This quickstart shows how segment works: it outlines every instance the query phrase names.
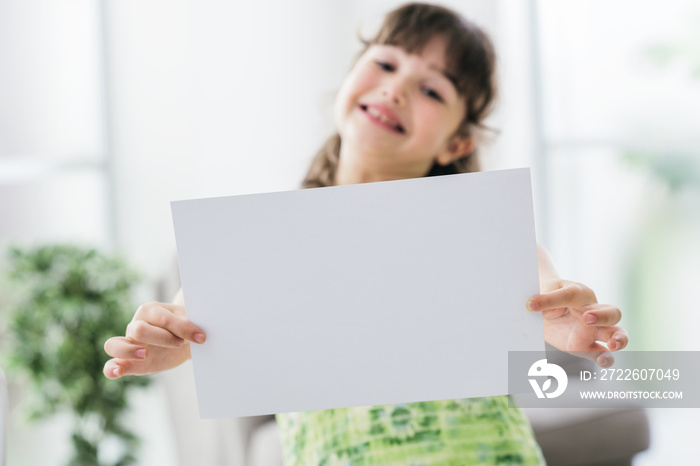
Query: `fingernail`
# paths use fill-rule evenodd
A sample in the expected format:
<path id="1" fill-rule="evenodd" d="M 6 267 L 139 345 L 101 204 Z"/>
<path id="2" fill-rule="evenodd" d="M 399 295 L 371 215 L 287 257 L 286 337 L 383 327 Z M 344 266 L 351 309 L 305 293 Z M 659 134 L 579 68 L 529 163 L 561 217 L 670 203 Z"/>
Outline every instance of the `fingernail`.
<path id="1" fill-rule="evenodd" d="M 135 353 L 137 358 L 141 359 L 145 358 L 146 354 L 146 350 L 142 348 L 143 349 L 137 349 Z"/>
<path id="2" fill-rule="evenodd" d="M 203 343 L 205 340 L 205 335 L 202 333 L 198 333 L 194 335 L 194 340 L 198 343 Z"/>
<path id="3" fill-rule="evenodd" d="M 602 367 L 608 367 L 610 363 L 610 359 L 608 357 L 604 356 L 600 356 L 598 359 L 598 364 Z"/>
<path id="4" fill-rule="evenodd" d="M 527 302 L 527 306 L 530 310 L 534 310 L 533 311 L 538 309 L 538 303 L 531 299 Z"/>
<path id="5" fill-rule="evenodd" d="M 115 376 L 119 376 L 120 374 L 120 369 L 117 365 L 112 371 L 113 375 Z"/>
<path id="6" fill-rule="evenodd" d="M 586 317 L 586 323 L 588 324 L 592 324 L 596 322 L 596 316 L 593 314 L 588 314 Z"/>
<path id="7" fill-rule="evenodd" d="M 613 343 L 613 350 L 618 350 L 621 346 L 621 342 L 619 340 L 615 340 Z"/>
<path id="8" fill-rule="evenodd" d="M 185 340 L 181 338 L 178 337 L 176 340 L 176 345 L 181 346 L 185 343 Z"/>

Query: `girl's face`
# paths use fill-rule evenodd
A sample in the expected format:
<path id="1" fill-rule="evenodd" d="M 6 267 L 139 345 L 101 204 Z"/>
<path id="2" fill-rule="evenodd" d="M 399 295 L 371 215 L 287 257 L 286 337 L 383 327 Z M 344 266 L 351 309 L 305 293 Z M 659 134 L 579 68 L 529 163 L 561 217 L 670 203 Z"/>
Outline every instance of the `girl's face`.
<path id="1" fill-rule="evenodd" d="M 340 165 L 338 177 L 341 184 L 346 170 L 361 172 L 365 181 L 419 177 L 427 173 L 434 162 L 447 164 L 471 151 L 471 139 L 453 136 L 466 113 L 466 103 L 458 94 L 452 79 L 445 70 L 445 39 L 437 35 L 427 43 L 420 55 L 409 54 L 401 47 L 386 45 L 373 45 L 361 56 L 340 88 L 335 104 L 335 116 L 337 128 L 342 140 Z"/>

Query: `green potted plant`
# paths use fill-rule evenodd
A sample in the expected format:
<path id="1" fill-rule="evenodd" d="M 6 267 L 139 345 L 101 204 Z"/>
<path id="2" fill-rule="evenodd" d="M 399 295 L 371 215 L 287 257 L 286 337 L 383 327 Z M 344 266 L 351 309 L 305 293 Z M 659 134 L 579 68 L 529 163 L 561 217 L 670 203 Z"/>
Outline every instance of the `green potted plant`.
<path id="1" fill-rule="evenodd" d="M 127 407 L 128 393 L 134 386 L 148 386 L 149 378 L 129 378 L 110 380 L 103 376 L 102 368 L 108 358 L 103 349 L 104 342 L 109 337 L 123 332 L 133 313 L 130 296 L 138 277 L 123 261 L 89 248 L 67 245 L 54 245 L 25 249 L 12 248 L 10 252 L 8 280 L 13 298 L 9 307 L 9 368 L 18 374 L 24 374 L 32 390 L 32 418 L 44 418 L 66 409 L 74 419 L 72 438 L 74 450 L 69 465 L 108 465 L 121 466 L 135 463 L 138 439 L 120 420 Z M 111 455 L 101 454 L 101 448 L 106 442 L 111 444 Z"/>

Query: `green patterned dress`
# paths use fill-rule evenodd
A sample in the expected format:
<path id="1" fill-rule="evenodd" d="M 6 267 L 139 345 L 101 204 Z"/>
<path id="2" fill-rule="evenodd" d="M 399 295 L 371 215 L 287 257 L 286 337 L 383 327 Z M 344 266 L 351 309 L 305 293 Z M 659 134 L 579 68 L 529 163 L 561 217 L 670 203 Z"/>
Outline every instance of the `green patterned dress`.
<path id="1" fill-rule="evenodd" d="M 508 406 L 509 396 L 422 402 L 302 412 L 276 415 L 282 439 L 284 459 L 287 466 L 329 466 L 333 465 L 352 466 L 386 465 L 415 466 L 510 465 L 543 465 L 544 461 L 528 421 L 520 410 Z"/>

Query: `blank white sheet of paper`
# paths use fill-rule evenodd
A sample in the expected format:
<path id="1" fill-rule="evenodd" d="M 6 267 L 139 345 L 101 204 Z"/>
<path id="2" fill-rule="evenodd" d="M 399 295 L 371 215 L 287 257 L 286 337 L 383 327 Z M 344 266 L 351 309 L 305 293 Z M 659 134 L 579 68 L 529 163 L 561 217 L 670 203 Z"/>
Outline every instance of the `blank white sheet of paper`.
<path id="1" fill-rule="evenodd" d="M 179 201 L 171 203 L 183 290 L 188 318 L 207 332 L 206 344 L 191 346 L 200 416 L 206 418 L 235 417 L 323 409 L 507 394 L 508 351 L 544 351 L 542 314 L 526 311 L 526 299 L 540 292 L 529 168 L 282 192 Z"/>

